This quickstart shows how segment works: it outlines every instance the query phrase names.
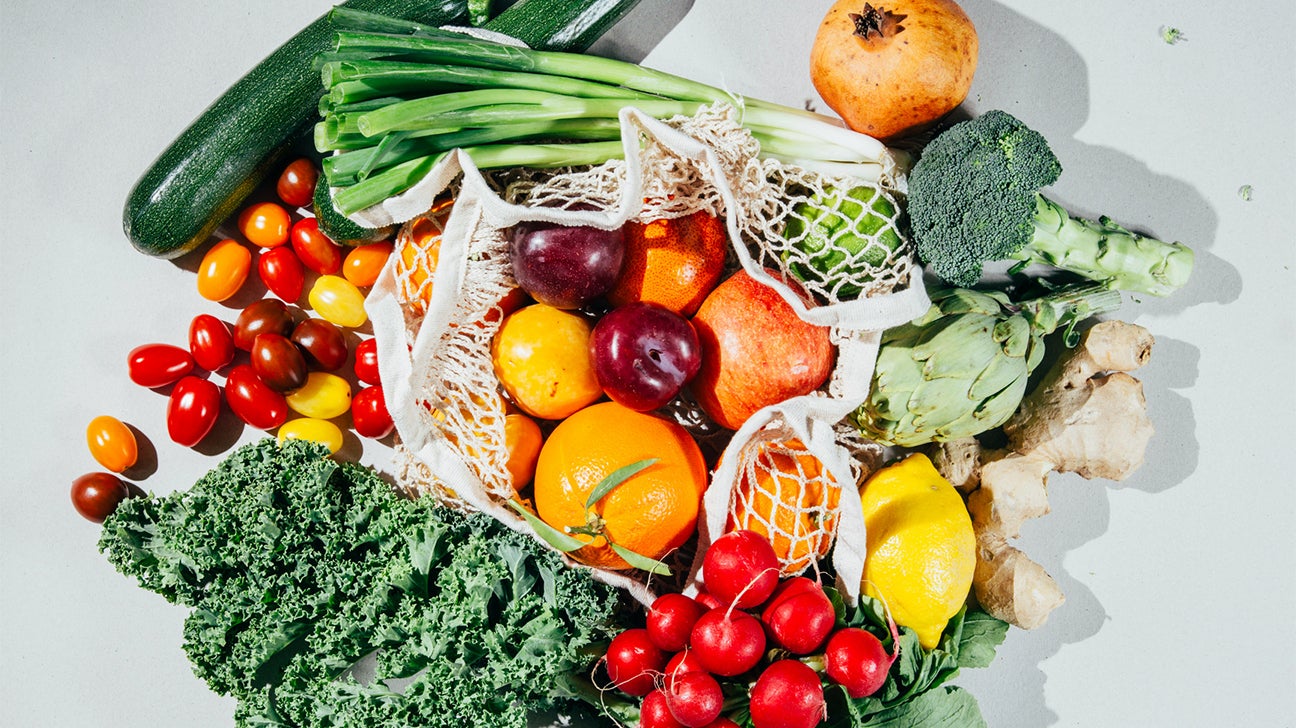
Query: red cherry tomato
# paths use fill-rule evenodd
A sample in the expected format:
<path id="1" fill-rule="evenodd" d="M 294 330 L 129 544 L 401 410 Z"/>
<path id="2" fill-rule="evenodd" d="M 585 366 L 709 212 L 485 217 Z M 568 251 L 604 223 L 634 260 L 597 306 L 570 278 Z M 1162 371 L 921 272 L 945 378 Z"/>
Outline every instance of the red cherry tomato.
<path id="1" fill-rule="evenodd" d="M 292 314 L 284 303 L 276 299 L 267 298 L 254 302 L 243 309 L 236 321 L 234 333 L 234 343 L 237 348 L 246 351 L 250 351 L 255 337 L 263 333 L 271 333 L 287 336 L 293 329 L 293 321 Z"/>
<path id="2" fill-rule="evenodd" d="M 293 225 L 290 236 L 293 249 L 303 264 L 311 270 L 322 275 L 336 274 L 340 271 L 344 258 L 343 250 L 318 229 L 317 221 L 313 218 L 304 218 Z"/>
<path id="3" fill-rule="evenodd" d="M 119 419 L 106 415 L 93 418 L 87 427 L 87 443 L 93 458 L 101 465 L 112 472 L 121 473 L 134 465 L 138 457 L 138 445 L 133 431 Z"/>
<path id="4" fill-rule="evenodd" d="M 170 398 L 166 418 L 168 433 L 174 442 L 187 447 L 194 447 L 209 433 L 219 415 L 221 395 L 220 390 L 214 383 L 195 376 L 186 376 L 176 383 Z"/>
<path id="5" fill-rule="evenodd" d="M 260 379 L 251 365 L 243 364 L 231 368 L 224 389 L 226 400 L 231 409 L 240 420 L 257 429 L 270 430 L 284 423 L 288 415 L 288 407 L 285 397 L 274 390 Z"/>
<path id="6" fill-rule="evenodd" d="M 380 273 L 394 249 L 393 242 L 380 242 L 352 248 L 345 256 L 342 272 L 344 277 L 353 284 L 359 287 L 370 287 L 377 281 Z"/>
<path id="7" fill-rule="evenodd" d="M 109 473 L 93 472 L 79 477 L 73 481 L 71 492 L 72 503 L 79 514 L 94 523 L 102 523 L 129 494 L 128 488 L 124 482 Z"/>
<path id="8" fill-rule="evenodd" d="M 337 371 L 347 362 L 348 350 L 344 336 L 335 325 L 322 319 L 310 318 L 298 324 L 291 334 L 291 340 L 302 349 L 308 362 L 325 371 Z"/>
<path id="9" fill-rule="evenodd" d="M 261 381 L 277 392 L 289 392 L 303 386 L 307 380 L 307 364 L 300 350 L 294 343 L 284 336 L 272 333 L 263 333 L 255 337 L 251 351 L 251 365 Z"/>
<path id="10" fill-rule="evenodd" d="M 130 380 L 141 386 L 152 388 L 162 387 L 177 381 L 192 371 L 194 366 L 194 361 L 189 352 L 179 347 L 167 344 L 146 344 L 134 348 L 128 355 L 128 373 Z"/>
<path id="11" fill-rule="evenodd" d="M 238 219 L 238 229 L 248 241 L 260 247 L 277 247 L 287 242 L 291 220 L 289 213 L 281 206 L 272 202 L 253 203 L 241 213 Z"/>
<path id="12" fill-rule="evenodd" d="M 378 366 L 377 341 L 373 338 L 369 338 L 358 343 L 355 348 L 354 372 L 358 380 L 367 384 L 376 385 L 381 384 Z"/>
<path id="13" fill-rule="evenodd" d="M 283 246 L 267 250 L 260 255 L 258 261 L 258 274 L 262 281 L 273 294 L 286 302 L 293 303 L 299 299 L 304 288 L 305 278 L 304 267 L 291 247 Z"/>
<path id="14" fill-rule="evenodd" d="M 384 437 L 390 433 L 395 426 L 385 403 L 385 399 L 381 387 L 371 386 L 362 389 L 353 396 L 351 404 L 353 426 L 356 432 L 362 436 L 377 439 Z"/>
<path id="15" fill-rule="evenodd" d="M 311 204 L 314 194 L 319 173 L 313 162 L 306 158 L 299 158 L 288 164 L 281 174 L 277 182 L 276 191 L 279 197 L 283 202 L 291 207 L 305 207 Z"/>
<path id="16" fill-rule="evenodd" d="M 229 364 L 234 358 L 236 351 L 232 334 L 228 325 L 211 314 L 200 314 L 192 320 L 189 330 L 189 351 L 196 364 L 206 370 L 215 372 Z"/>

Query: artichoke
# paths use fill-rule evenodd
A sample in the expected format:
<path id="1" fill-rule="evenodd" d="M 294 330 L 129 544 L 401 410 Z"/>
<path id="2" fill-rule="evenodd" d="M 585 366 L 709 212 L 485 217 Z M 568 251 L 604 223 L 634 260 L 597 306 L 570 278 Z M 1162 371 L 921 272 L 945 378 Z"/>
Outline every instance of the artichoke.
<path id="1" fill-rule="evenodd" d="M 1059 289 L 1045 297 L 1014 303 L 1006 293 L 955 288 L 932 292 L 933 306 L 921 317 L 884 333 L 868 398 L 852 416 L 863 435 L 884 444 L 906 447 L 973 436 L 1000 426 L 1012 416 L 1025 393 L 1028 378 L 1044 356 L 1044 337 L 1065 325 L 1067 345 L 1074 345 L 1073 327 L 1079 320 L 1119 308 L 1120 294 L 1101 284 Z"/>

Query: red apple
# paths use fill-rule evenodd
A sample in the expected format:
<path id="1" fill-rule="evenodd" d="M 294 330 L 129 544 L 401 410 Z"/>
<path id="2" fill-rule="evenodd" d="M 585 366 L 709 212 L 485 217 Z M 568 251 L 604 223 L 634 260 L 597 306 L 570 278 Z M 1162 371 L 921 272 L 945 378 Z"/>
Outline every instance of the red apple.
<path id="1" fill-rule="evenodd" d="M 808 394 L 822 385 L 831 373 L 835 355 L 828 328 L 804 322 L 777 292 L 740 270 L 713 290 L 703 302 L 693 320 L 702 350 L 702 366 L 692 385 L 692 390 L 704 411 L 720 426 L 736 430 L 757 410 L 792 397 Z"/>

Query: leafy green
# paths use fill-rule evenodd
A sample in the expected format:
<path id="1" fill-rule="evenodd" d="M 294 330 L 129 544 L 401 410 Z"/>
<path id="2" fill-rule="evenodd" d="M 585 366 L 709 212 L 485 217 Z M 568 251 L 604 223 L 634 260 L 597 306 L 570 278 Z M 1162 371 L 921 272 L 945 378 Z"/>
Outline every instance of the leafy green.
<path id="1" fill-rule="evenodd" d="M 119 571 L 175 603 L 192 608 L 184 629 L 184 647 L 197 673 L 214 691 L 237 697 L 236 723 L 241 726 L 318 727 L 478 726 L 523 728 L 530 712 L 583 709 L 575 698 L 589 689 L 583 677 L 611 632 L 619 593 L 568 567 L 533 540 L 481 514 L 465 515 L 438 507 L 429 500 L 403 499 L 370 468 L 330 461 L 321 447 L 302 442 L 266 440 L 239 449 L 187 491 L 127 500 L 105 523 L 100 548 Z M 372 654 L 376 678 L 357 680 L 351 668 Z"/>

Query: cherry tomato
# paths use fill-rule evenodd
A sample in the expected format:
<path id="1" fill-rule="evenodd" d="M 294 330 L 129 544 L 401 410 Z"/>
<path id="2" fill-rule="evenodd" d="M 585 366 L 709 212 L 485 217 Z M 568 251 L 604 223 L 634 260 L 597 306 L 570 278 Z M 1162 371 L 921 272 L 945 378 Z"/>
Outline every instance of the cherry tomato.
<path id="1" fill-rule="evenodd" d="M 277 439 L 280 444 L 290 439 L 300 439 L 307 440 L 325 445 L 329 450 L 331 454 L 335 454 L 343 445 L 343 432 L 334 424 L 326 420 L 306 417 L 288 421 L 279 428 L 277 435 Z"/>
<path id="2" fill-rule="evenodd" d="M 197 276 L 197 290 L 202 297 L 212 301 L 224 301 L 237 293 L 247 279 L 251 265 L 251 252 L 241 244 L 233 240 L 222 240 L 211 247 L 204 256 L 200 265 Z"/>
<path id="3" fill-rule="evenodd" d="M 262 382 L 272 389 L 280 393 L 294 390 L 304 385 L 307 378 L 307 365 L 299 348 L 285 336 L 271 333 L 263 333 L 255 337 L 251 351 L 251 365 Z"/>
<path id="4" fill-rule="evenodd" d="M 339 326 L 354 328 L 361 326 L 367 321 L 367 314 L 364 308 L 364 295 L 352 284 L 344 278 L 332 275 L 323 275 L 317 279 L 308 295 L 308 299 L 313 309 L 323 318 Z"/>
<path id="5" fill-rule="evenodd" d="M 381 384 L 378 365 L 377 343 L 375 338 L 368 338 L 358 343 L 355 348 L 354 372 L 358 380 L 367 384 L 376 385 Z"/>
<path id="6" fill-rule="evenodd" d="M 299 299 L 304 289 L 305 269 L 291 247 L 278 247 L 264 251 L 258 258 L 258 274 L 262 281 L 273 294 L 286 302 L 293 303 Z"/>
<path id="7" fill-rule="evenodd" d="M 107 415 L 101 415 L 91 420 L 87 428 L 87 444 L 94 459 L 101 465 L 112 472 L 121 473 L 135 464 L 138 456 L 138 445 L 133 431 L 118 419 Z"/>
<path id="8" fill-rule="evenodd" d="M 281 205 L 271 202 L 253 203 L 242 211 L 238 219 L 238 229 L 248 241 L 260 247 L 267 248 L 280 246 L 287 243 L 291 221 L 289 214 Z"/>
<path id="9" fill-rule="evenodd" d="M 377 439 L 383 438 L 391 432 L 394 427 L 394 423 L 385 403 L 385 399 L 381 387 L 373 386 L 361 389 L 352 400 L 351 407 L 353 426 L 356 432 L 362 436 Z"/>
<path id="10" fill-rule="evenodd" d="M 150 388 L 162 387 L 177 381 L 192 371 L 194 367 L 194 360 L 186 349 L 161 343 L 140 345 L 128 353 L 128 377 L 136 384 Z"/>
<path id="11" fill-rule="evenodd" d="M 263 333 L 272 333 L 286 336 L 292 331 L 294 324 L 291 313 L 284 303 L 276 299 L 267 298 L 255 302 L 245 307 L 236 320 L 234 335 L 234 343 L 237 348 L 246 351 L 250 351 L 255 337 Z"/>
<path id="12" fill-rule="evenodd" d="M 342 268 L 343 277 L 358 287 L 365 287 L 372 286 L 377 280 L 380 273 L 394 249 L 393 242 L 380 242 L 352 248 L 345 257 Z"/>
<path id="13" fill-rule="evenodd" d="M 345 338 L 339 329 L 331 323 L 322 319 L 311 318 L 299 323 L 292 332 L 290 339 L 302 349 L 307 360 L 311 364 L 325 371 L 336 371 L 346 363 L 348 352 Z"/>
<path id="14" fill-rule="evenodd" d="M 283 395 L 275 391 L 260 379 L 251 365 L 241 364 L 230 369 L 224 388 L 225 398 L 231 409 L 240 420 L 257 429 L 268 430 L 277 427 L 286 421 L 288 413 L 287 403 Z"/>
<path id="15" fill-rule="evenodd" d="M 208 434 L 215 423 L 220 411 L 221 392 L 219 388 L 211 382 L 195 376 L 186 376 L 176 383 L 170 398 L 166 418 L 168 433 L 174 442 L 187 447 L 194 447 Z"/>
<path id="16" fill-rule="evenodd" d="M 102 523 L 129 494 L 128 488 L 124 482 L 109 473 L 96 472 L 83 475 L 74 480 L 71 489 L 71 497 L 74 507 L 81 516 L 95 523 Z"/>
<path id="17" fill-rule="evenodd" d="M 206 370 L 215 372 L 229 364 L 234 358 L 236 350 L 232 334 L 227 324 L 214 316 L 207 314 L 200 314 L 192 320 L 189 330 L 189 351 L 196 364 Z"/>
<path id="18" fill-rule="evenodd" d="M 303 264 L 312 271 L 324 275 L 335 274 L 341 269 L 344 258 L 342 248 L 335 243 L 319 230 L 316 218 L 304 218 L 293 225 L 291 231 L 292 247 Z"/>
<path id="19" fill-rule="evenodd" d="M 280 199 L 288 206 L 298 208 L 309 206 L 312 202 L 319 173 L 315 165 L 309 158 L 299 158 L 287 165 L 281 174 L 277 182 L 276 191 Z"/>
<path id="20" fill-rule="evenodd" d="M 322 419 L 331 419 L 348 411 L 351 403 L 351 390 L 349 382 L 341 377 L 323 372 L 311 372 L 307 377 L 305 385 L 287 395 L 288 404 L 293 410 L 306 417 Z"/>

